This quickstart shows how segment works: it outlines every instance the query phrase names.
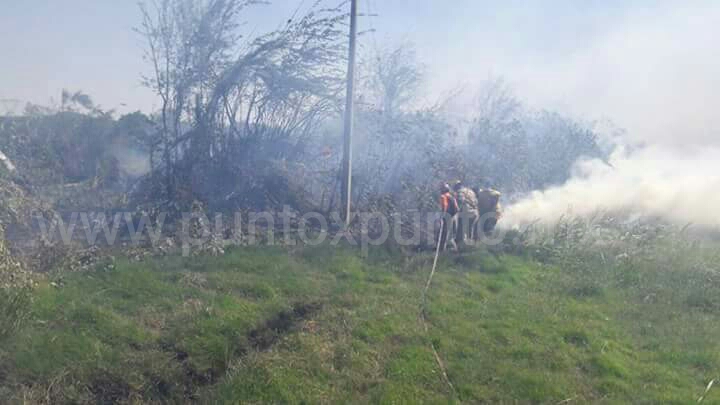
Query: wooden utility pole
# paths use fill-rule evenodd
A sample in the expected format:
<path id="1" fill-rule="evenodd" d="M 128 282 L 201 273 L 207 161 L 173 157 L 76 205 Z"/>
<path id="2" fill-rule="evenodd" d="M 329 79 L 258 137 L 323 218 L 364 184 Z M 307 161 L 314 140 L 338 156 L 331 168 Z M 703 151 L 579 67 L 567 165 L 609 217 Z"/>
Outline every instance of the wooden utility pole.
<path id="1" fill-rule="evenodd" d="M 354 83 L 354 76 L 356 45 L 357 23 L 357 0 L 351 0 L 351 6 L 349 44 L 346 96 L 346 102 L 344 122 L 344 147 L 342 171 L 342 184 L 341 188 L 342 200 L 342 206 L 345 223 L 349 225 L 351 214 L 351 188 L 352 166 L 352 143 L 353 121 Z"/>

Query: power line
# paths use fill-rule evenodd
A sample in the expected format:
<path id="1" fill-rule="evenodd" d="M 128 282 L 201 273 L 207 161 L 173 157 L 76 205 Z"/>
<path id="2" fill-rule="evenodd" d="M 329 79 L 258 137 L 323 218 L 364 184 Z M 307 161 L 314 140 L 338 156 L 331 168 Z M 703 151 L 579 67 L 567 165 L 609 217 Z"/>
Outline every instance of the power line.
<path id="1" fill-rule="evenodd" d="M 367 0 L 367 8 L 368 10 L 367 15 L 368 19 L 368 24 L 370 27 L 370 34 L 372 38 L 373 46 L 375 52 L 377 53 L 379 49 L 376 38 L 376 30 L 373 23 L 373 18 L 379 15 L 374 12 L 375 8 L 373 4 L 373 0 Z"/>
<path id="2" fill-rule="evenodd" d="M 300 2 L 293 13 L 292 14 L 291 16 L 287 21 L 288 26 L 295 18 L 302 7 L 305 3 L 306 0 L 301 0 Z M 314 4 L 317 5 L 317 2 Z"/>

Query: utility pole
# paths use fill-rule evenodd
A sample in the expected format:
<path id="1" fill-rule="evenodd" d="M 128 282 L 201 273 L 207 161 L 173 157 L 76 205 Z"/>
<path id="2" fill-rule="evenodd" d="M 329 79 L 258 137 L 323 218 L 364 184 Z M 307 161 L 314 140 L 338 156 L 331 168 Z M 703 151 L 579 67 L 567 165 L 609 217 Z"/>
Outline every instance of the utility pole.
<path id="1" fill-rule="evenodd" d="M 346 91 L 346 103 L 344 121 L 344 147 L 342 173 L 342 184 L 341 188 L 342 200 L 342 206 L 345 224 L 349 226 L 351 215 L 351 188 L 352 166 L 352 143 L 353 121 L 354 83 L 354 76 L 356 45 L 357 23 L 357 0 L 351 0 L 351 13 L 349 41 L 349 48 Z"/>

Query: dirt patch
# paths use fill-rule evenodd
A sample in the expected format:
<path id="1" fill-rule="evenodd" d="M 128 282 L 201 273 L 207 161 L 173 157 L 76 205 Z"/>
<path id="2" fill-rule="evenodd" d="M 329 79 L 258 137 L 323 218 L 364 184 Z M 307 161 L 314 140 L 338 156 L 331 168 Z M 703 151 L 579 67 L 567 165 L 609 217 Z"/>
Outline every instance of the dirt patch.
<path id="1" fill-rule="evenodd" d="M 121 379 L 116 378 L 110 374 L 104 373 L 98 373 L 93 379 L 88 388 L 93 395 L 96 403 L 103 404 L 111 404 L 125 401 L 129 398 L 132 388 Z"/>
<path id="2" fill-rule="evenodd" d="M 233 353 L 236 359 L 247 355 L 250 350 L 264 351 L 269 349 L 285 335 L 296 330 L 300 330 L 307 319 L 322 308 L 322 303 L 297 303 L 289 310 L 281 311 L 258 327 L 248 332 L 247 337 L 248 345 L 239 347 Z M 197 400 L 196 392 L 198 388 L 215 384 L 224 373 L 224 369 L 214 368 L 206 370 L 198 370 L 190 363 L 190 354 L 170 343 L 165 343 L 160 346 L 163 351 L 170 353 L 173 359 L 181 365 L 184 375 L 180 383 L 183 391 L 183 395 L 186 400 Z M 156 390 L 162 394 L 168 392 L 170 384 L 166 381 L 160 379 L 156 380 Z M 104 399 L 112 396 L 121 391 L 111 386 L 111 390 L 100 397 L 96 396 L 99 402 L 105 403 Z M 127 398 L 129 393 L 119 399 Z"/>
<path id="3" fill-rule="evenodd" d="M 284 335 L 296 329 L 300 325 L 302 321 L 316 313 L 322 308 L 322 304 L 318 303 L 300 303 L 293 306 L 292 310 L 284 311 L 279 312 L 276 316 L 270 319 L 263 325 L 253 330 L 248 333 L 248 340 L 252 348 L 259 351 L 263 351 L 268 349 L 273 345 Z"/>
<path id="4" fill-rule="evenodd" d="M 183 398 L 187 400 L 197 400 L 196 392 L 197 388 L 214 384 L 220 375 L 221 371 L 216 369 L 200 370 L 196 369 L 189 361 L 189 353 L 169 343 L 161 343 L 161 349 L 165 352 L 170 353 L 174 361 L 178 362 L 182 370 L 182 379 L 173 383 L 162 378 L 156 378 L 153 382 L 157 391 L 163 396 L 172 397 L 172 385 L 179 384 L 183 394 Z"/>

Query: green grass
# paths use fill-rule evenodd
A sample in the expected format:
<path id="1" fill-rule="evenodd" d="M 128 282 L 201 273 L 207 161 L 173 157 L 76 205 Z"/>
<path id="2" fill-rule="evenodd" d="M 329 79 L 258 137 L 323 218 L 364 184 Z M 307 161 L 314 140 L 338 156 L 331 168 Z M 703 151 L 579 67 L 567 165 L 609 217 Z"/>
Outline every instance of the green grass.
<path id="1" fill-rule="evenodd" d="M 482 250 L 443 255 L 428 296 L 430 332 L 426 335 L 419 320 L 420 293 L 428 274 L 431 256 L 423 255 L 407 260 L 384 251 L 364 259 L 355 250 L 318 247 L 289 252 L 278 248 L 242 248 L 220 257 L 165 258 L 136 263 L 120 260 L 114 268 L 71 274 L 55 274 L 33 291 L 27 316 L 0 340 L 0 397 L 11 403 L 185 402 L 216 403 L 416 403 L 560 403 L 694 403 L 703 392 L 708 382 L 720 376 L 720 281 L 715 274 L 692 269 L 680 259 L 608 264 L 585 259 L 579 267 L 562 267 L 517 256 L 491 254 Z M 443 381 L 430 347 L 431 341 L 438 348 L 456 390 L 452 392 Z M 720 392 L 712 388 L 703 403 L 720 403 Z"/>

